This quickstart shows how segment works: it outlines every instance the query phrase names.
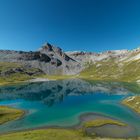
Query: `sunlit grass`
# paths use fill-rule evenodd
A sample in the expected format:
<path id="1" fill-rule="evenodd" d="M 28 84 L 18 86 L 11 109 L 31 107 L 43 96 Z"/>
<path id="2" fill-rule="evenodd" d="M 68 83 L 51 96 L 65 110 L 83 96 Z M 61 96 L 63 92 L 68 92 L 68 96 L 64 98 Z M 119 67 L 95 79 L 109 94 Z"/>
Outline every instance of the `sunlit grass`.
<path id="1" fill-rule="evenodd" d="M 12 120 L 15 120 L 21 117 L 24 113 L 24 111 L 12 108 L 3 106 L 0 106 L 0 124 L 2 124 Z"/>
<path id="2" fill-rule="evenodd" d="M 127 106 L 134 110 L 135 111 L 139 113 L 140 113 L 140 96 L 132 96 L 130 97 L 129 97 L 124 100 L 123 101 L 122 103 Z"/>

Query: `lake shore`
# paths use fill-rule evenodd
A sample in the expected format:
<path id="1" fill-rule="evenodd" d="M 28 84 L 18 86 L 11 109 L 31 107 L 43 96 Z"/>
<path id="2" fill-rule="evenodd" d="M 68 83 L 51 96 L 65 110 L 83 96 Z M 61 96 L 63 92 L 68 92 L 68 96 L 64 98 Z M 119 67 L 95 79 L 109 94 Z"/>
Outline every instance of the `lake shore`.
<path id="1" fill-rule="evenodd" d="M 10 121 L 13 121 L 21 118 L 25 115 L 25 111 L 13 108 L 12 108 L 5 106 L 0 106 L 0 125 L 6 123 Z"/>
<path id="2" fill-rule="evenodd" d="M 65 131 L 69 133 L 69 132 L 73 134 L 73 133 L 77 135 L 77 132 L 79 137 L 79 134 L 81 138 L 81 132 L 83 136 L 84 134 L 85 136 L 85 131 L 83 134 L 83 124 L 89 121 L 95 121 L 95 120 L 98 121 L 93 123 L 95 124 L 92 124 L 92 122 L 89 123 L 94 126 L 90 126 L 91 128 L 86 130 L 86 134 L 88 134 L 89 135 L 85 137 L 87 138 L 91 137 L 95 137 L 97 138 L 102 137 L 107 138 L 105 137 L 119 138 L 123 137 L 128 139 L 134 137 L 129 135 L 133 130 L 133 128 L 127 124 L 127 126 L 123 125 L 120 125 L 119 121 L 111 117 L 96 113 L 95 113 L 89 112 L 91 113 L 83 113 L 83 114 L 79 116 L 79 123 L 73 126 L 68 127 L 52 126 L 47 126 L 30 129 L 15 131 L 17 130 L 3 134 L 0 135 L 1 136 L 6 135 L 4 136 L 9 135 L 23 133 L 28 135 L 28 133 L 29 131 L 31 135 L 33 133 L 43 132 L 48 133 L 48 132 L 53 133 L 53 132 L 58 133 L 60 130 L 60 133 Z M 132 100 L 137 98 L 132 97 L 134 98 L 130 98 L 126 99 L 128 103 L 131 101 L 133 101 L 133 105 L 132 103 L 131 106 L 139 105 L 138 102 L 139 101 L 134 100 L 134 101 Z M 42 80 L 47 81 L 49 80 L 46 78 L 39 78 L 37 79 L 38 80 L 34 79 L 35 81 L 33 82 L 42 82 Z M 111 133 L 107 135 L 107 131 L 106 130 L 110 131 L 115 130 L 115 134 Z M 100 124 L 99 124 L 98 120 L 102 120 L 100 121 L 104 123 Z M 115 136 L 116 132 L 117 134 L 119 130 L 119 135 Z M 111 122 L 107 120 L 109 120 L 114 120 Z M 95 134 L 96 131 L 96 136 Z M 79 132 L 80 130 L 80 134 Z M 135 103 L 137 104 L 134 104 Z"/>
<path id="3" fill-rule="evenodd" d="M 134 137 L 129 135 L 132 132 L 130 131 L 134 131 L 132 127 L 127 124 L 122 123 L 115 119 L 114 119 L 111 117 L 103 115 L 102 114 L 89 112 L 90 113 L 85 113 L 79 116 L 79 118 L 80 122 L 78 124 L 71 126 L 66 127 L 56 126 L 47 126 L 34 128 L 30 129 L 20 130 L 14 130 L 10 132 L 0 134 L 0 138 L 4 136 L 17 134 L 18 135 L 22 133 L 26 133 L 30 132 L 31 135 L 32 133 L 40 131 L 46 132 L 51 130 L 52 132 L 55 131 L 55 132 L 58 131 L 68 131 L 76 133 L 78 132 L 78 135 L 82 135 L 82 137 L 86 135 L 86 137 L 95 137 L 95 136 L 99 138 L 100 136 L 104 138 L 109 137 L 111 137 L 111 139 L 116 138 L 127 138 Z M 111 130 L 112 130 L 115 132 L 113 133 L 110 131 L 111 133 L 102 133 L 102 130 L 98 131 L 98 128 L 102 128 L 105 130 L 109 128 L 110 128 L 111 125 Z M 112 134 L 115 134 L 116 134 L 119 129 L 121 133 L 118 134 L 113 136 Z M 93 131 L 90 130 L 92 129 Z M 87 124 L 88 122 L 88 126 Z M 96 131 L 96 135 L 95 133 Z"/>
<path id="4" fill-rule="evenodd" d="M 133 96 L 129 97 L 123 100 L 122 103 L 123 104 L 127 106 L 133 110 L 134 111 L 140 114 L 140 96 Z"/>

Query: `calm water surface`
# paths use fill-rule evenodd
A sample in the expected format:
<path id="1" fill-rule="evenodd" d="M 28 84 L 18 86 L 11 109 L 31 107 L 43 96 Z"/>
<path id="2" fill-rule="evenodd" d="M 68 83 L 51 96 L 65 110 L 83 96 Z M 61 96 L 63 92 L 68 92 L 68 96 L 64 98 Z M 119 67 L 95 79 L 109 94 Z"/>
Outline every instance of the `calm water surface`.
<path id="1" fill-rule="evenodd" d="M 120 103 L 123 99 L 129 96 L 136 95 L 130 91 L 122 84 L 114 82 L 115 83 L 99 82 L 90 82 L 90 83 L 86 81 L 73 79 L 73 80 L 54 81 L 46 82 L 34 83 L 30 83 L 22 85 L 4 86 L 0 87 L 0 105 L 3 105 L 17 108 L 22 109 L 26 111 L 26 115 L 22 118 L 18 120 L 7 123 L 0 126 L 0 132 L 7 132 L 15 130 L 21 130 L 30 128 L 34 128 L 48 126 L 59 126 L 64 127 L 76 125 L 80 122 L 79 116 L 90 112 L 97 113 L 103 115 L 108 116 L 121 121 L 129 125 L 135 129 L 135 133 L 134 136 L 140 135 L 140 116 L 134 112 L 130 109 L 124 106 Z"/>

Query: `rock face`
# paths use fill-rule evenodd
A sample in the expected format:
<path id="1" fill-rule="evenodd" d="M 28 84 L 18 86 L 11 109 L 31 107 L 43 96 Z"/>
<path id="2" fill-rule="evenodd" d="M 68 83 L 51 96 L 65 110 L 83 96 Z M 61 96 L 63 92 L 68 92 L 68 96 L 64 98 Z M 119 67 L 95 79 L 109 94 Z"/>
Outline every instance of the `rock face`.
<path id="1" fill-rule="evenodd" d="M 17 51 L 3 50 L 0 51 L 0 62 L 14 62 L 22 64 L 29 67 L 37 68 L 41 70 L 45 73 L 51 75 L 59 75 L 63 74 L 70 75 L 75 74 L 81 71 L 82 69 L 82 68 L 81 64 L 73 59 L 63 52 L 61 48 L 57 47 L 54 46 L 48 43 L 47 43 L 41 47 L 38 51 L 32 52 Z"/>

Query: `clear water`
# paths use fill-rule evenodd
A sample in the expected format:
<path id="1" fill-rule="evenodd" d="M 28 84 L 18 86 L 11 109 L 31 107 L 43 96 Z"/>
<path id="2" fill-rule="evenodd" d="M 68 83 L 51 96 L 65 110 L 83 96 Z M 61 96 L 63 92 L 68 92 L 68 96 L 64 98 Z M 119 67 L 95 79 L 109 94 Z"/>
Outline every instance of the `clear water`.
<path id="1" fill-rule="evenodd" d="M 21 130 L 30 128 L 34 128 L 48 126 L 60 126 L 64 127 L 76 125 L 80 122 L 79 116 L 86 113 L 92 112 L 97 113 L 117 119 L 129 125 L 135 129 L 135 135 L 140 135 L 140 116 L 134 112 L 130 109 L 124 106 L 119 103 L 126 97 L 136 94 L 131 92 L 127 89 L 122 84 L 118 83 L 94 82 L 90 83 L 86 81 L 80 80 L 74 80 L 52 81 L 48 82 L 36 83 L 30 83 L 22 85 L 6 86 L 0 87 L 0 105 L 3 105 L 17 108 L 22 109 L 26 111 L 26 115 L 22 118 L 18 120 L 7 123 L 0 126 L 0 132 L 7 132 L 15 130 Z"/>

